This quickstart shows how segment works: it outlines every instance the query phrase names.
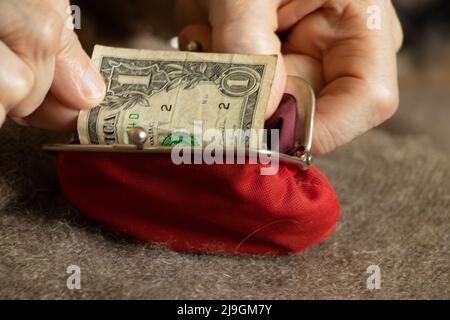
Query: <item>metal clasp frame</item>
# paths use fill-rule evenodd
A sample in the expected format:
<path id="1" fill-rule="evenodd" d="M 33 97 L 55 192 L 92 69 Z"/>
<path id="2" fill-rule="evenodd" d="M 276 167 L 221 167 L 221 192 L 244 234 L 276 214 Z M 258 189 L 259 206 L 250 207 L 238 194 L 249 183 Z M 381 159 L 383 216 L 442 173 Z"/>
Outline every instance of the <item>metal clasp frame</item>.
<path id="1" fill-rule="evenodd" d="M 293 165 L 306 171 L 312 163 L 312 153 L 311 155 L 314 125 L 315 101 L 315 95 L 311 86 L 304 80 L 298 77 L 289 76 L 286 92 L 291 94 L 297 99 L 298 117 L 298 127 L 304 126 L 303 132 L 298 132 L 295 138 L 297 150 L 293 155 L 282 154 L 275 151 L 267 150 L 253 150 L 247 149 L 245 154 L 256 153 L 279 157 L 280 161 L 286 163 Z M 57 152 L 79 152 L 138 153 L 161 154 L 170 154 L 173 147 L 149 147 L 144 145 L 147 139 L 147 134 L 143 128 L 134 128 L 129 131 L 129 136 L 130 140 L 133 144 L 95 145 L 65 144 L 48 144 L 43 146 L 43 150 L 54 153 Z"/>
<path id="2" fill-rule="evenodd" d="M 312 163 L 312 155 L 313 135 L 315 119 L 316 103 L 316 99 L 314 91 L 310 84 L 302 78 L 295 76 L 288 76 L 288 79 L 286 88 L 286 92 L 294 96 L 297 104 L 297 128 L 301 128 L 303 125 L 303 136 L 301 131 L 296 132 L 295 141 L 296 146 L 299 146 L 298 151 L 293 155 L 299 158 L 298 161 L 302 162 L 306 170 Z"/>

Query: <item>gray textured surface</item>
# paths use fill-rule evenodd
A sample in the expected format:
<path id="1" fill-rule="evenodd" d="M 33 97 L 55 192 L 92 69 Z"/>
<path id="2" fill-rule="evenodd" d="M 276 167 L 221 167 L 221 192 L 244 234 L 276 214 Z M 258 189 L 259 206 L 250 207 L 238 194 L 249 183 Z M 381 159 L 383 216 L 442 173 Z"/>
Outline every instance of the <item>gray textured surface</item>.
<path id="1" fill-rule="evenodd" d="M 54 135 L 35 130 L 19 128 L 10 124 L 0 131 L 0 298 L 7 298 L 450 298 L 449 263 L 450 163 L 447 150 L 428 143 L 433 138 L 416 127 L 409 135 L 404 127 L 411 112 L 401 112 L 385 128 L 375 130 L 318 162 L 318 166 L 328 175 L 340 198 L 342 207 L 342 217 L 336 230 L 330 238 L 300 255 L 280 258 L 266 257 L 243 257 L 179 254 L 165 249 L 140 244 L 109 231 L 85 219 L 69 208 L 59 194 L 52 158 L 39 152 L 39 145 L 45 141 L 54 141 Z M 73 292 L 66 288 L 66 267 L 72 264 L 80 265 L 82 272 L 82 290 Z M 366 268 L 372 264 L 380 265 L 382 273 L 382 289 L 373 293 L 366 288 Z M 438 121 L 434 113 L 428 113 L 429 124 Z M 418 95 L 417 91 L 404 91 L 404 95 Z M 405 97 L 404 101 L 418 101 L 413 97 Z"/>

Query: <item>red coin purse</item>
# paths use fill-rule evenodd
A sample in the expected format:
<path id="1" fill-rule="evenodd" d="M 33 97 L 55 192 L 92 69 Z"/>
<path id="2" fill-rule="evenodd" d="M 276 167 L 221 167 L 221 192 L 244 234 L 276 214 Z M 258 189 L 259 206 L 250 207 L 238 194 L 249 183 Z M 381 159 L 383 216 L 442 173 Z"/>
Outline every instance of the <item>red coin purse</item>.
<path id="1" fill-rule="evenodd" d="M 324 175 L 314 166 L 309 167 L 314 104 L 313 92 L 305 84 L 301 96 L 285 95 L 276 113 L 266 124 L 267 129 L 278 129 L 280 134 L 279 155 L 280 160 L 278 173 L 274 175 L 260 175 L 263 164 L 223 164 L 203 165 L 173 164 L 168 150 L 140 148 L 132 145 L 114 146 L 47 145 L 46 150 L 58 152 L 57 170 L 63 194 L 82 214 L 146 242 L 164 244 L 177 251 L 216 253 L 274 254 L 281 255 L 299 252 L 322 240 L 333 231 L 339 215 L 339 204 L 334 191 Z M 301 146 L 298 142 L 297 132 L 304 132 L 301 137 L 305 143 Z M 300 118 L 306 119 L 305 124 L 301 124 Z"/>

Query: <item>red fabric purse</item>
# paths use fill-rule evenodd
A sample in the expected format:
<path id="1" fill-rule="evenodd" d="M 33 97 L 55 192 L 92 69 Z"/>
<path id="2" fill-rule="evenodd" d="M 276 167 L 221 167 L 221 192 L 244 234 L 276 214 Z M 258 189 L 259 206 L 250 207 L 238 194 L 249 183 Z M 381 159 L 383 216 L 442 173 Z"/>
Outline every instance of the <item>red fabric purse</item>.
<path id="1" fill-rule="evenodd" d="M 58 157 L 58 173 L 63 194 L 83 214 L 144 241 L 164 244 L 179 251 L 218 253 L 275 254 L 280 255 L 299 252 L 329 236 L 335 226 L 339 215 L 339 204 L 335 193 L 324 175 L 314 165 L 305 171 L 293 161 L 281 161 L 278 173 L 274 175 L 260 175 L 261 164 L 174 165 L 169 154 L 160 153 L 88 152 L 64 147 Z M 295 148 L 295 134 L 298 130 L 296 100 L 291 96 L 285 96 L 276 114 L 266 123 L 266 127 L 280 129 L 280 152 L 291 154 L 304 154 L 304 149 Z"/>

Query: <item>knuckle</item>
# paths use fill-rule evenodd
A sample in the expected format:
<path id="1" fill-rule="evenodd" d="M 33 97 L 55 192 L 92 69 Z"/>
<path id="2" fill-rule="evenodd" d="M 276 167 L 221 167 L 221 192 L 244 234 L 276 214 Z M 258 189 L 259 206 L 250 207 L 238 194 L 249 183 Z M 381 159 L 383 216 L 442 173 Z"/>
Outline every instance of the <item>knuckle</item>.
<path id="1" fill-rule="evenodd" d="M 13 76 L 10 77 L 10 80 L 5 94 L 2 98 L 3 103 L 8 107 L 13 107 L 18 104 L 22 101 L 29 95 L 33 88 L 35 83 L 35 79 L 34 75 L 29 68 L 25 67 L 18 72 Z"/>
<path id="2" fill-rule="evenodd" d="M 398 89 L 393 88 L 384 86 L 375 86 L 372 90 L 374 105 L 376 114 L 377 124 L 378 124 L 392 117 L 398 109 L 399 105 L 399 96 Z"/>
<path id="3" fill-rule="evenodd" d="M 325 123 L 320 120 L 320 117 L 317 117 L 316 126 L 315 124 L 313 139 L 313 152 L 314 156 L 322 156 L 333 151 L 342 144 L 338 139 L 338 135 L 330 131 L 330 129 Z"/>
<path id="4" fill-rule="evenodd" d="M 35 44 L 41 55 L 46 56 L 54 54 L 58 49 L 61 36 L 64 26 L 63 21 L 60 15 L 53 9 L 49 9 L 45 14 L 45 17 L 42 18 L 33 31 L 33 35 Z"/>

